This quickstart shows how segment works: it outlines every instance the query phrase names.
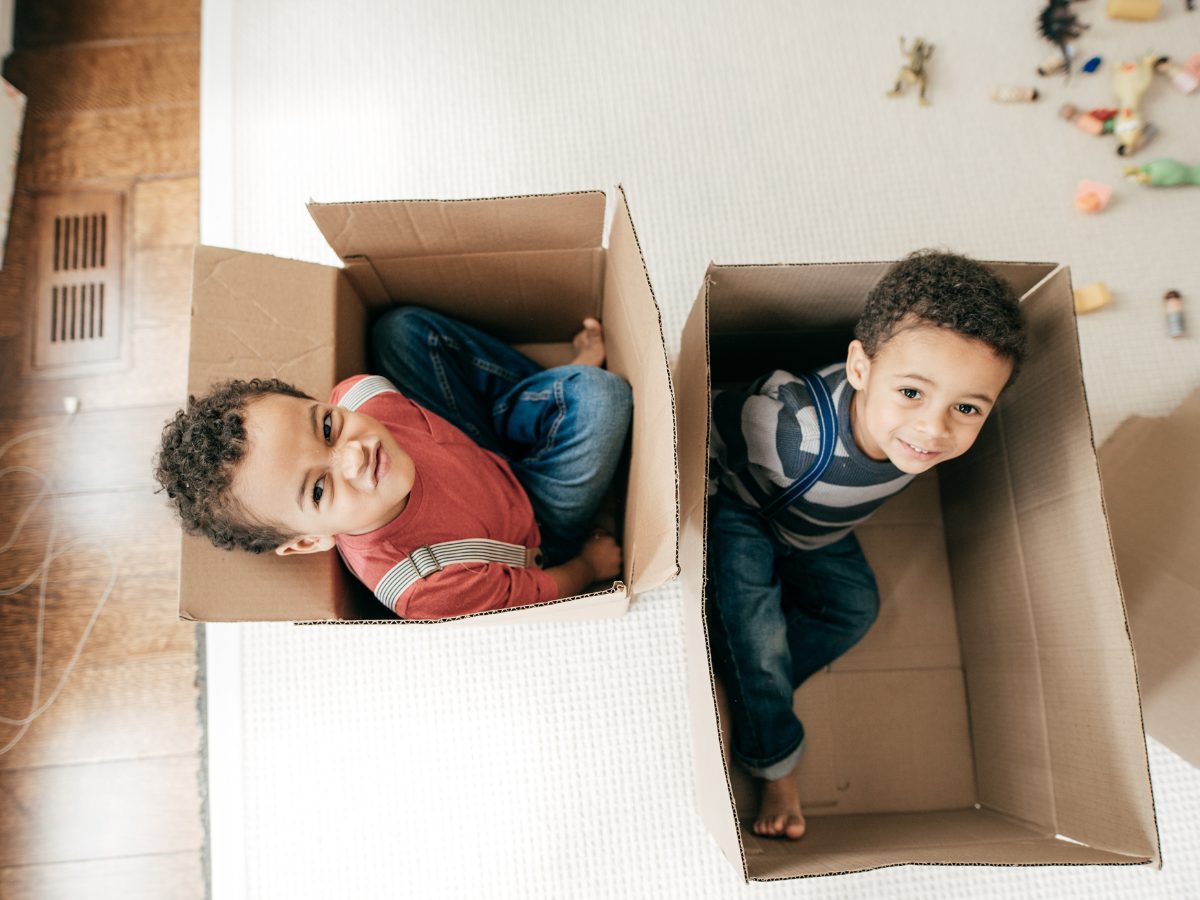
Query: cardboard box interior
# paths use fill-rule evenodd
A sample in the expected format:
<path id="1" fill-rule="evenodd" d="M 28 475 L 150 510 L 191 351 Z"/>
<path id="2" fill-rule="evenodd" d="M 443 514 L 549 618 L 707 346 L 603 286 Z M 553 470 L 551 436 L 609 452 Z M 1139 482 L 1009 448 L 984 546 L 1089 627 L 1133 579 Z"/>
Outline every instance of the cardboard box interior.
<path id="1" fill-rule="evenodd" d="M 683 582 L 698 809 L 725 852 L 749 880 L 830 874 L 904 863 L 1157 863 L 1158 845 L 1132 654 L 1109 542 L 1080 368 L 1068 270 L 1045 264 L 991 264 L 1021 295 L 1032 346 L 1021 376 L 1005 393 L 971 452 L 922 476 L 857 530 L 881 588 L 881 617 L 862 643 L 797 690 L 795 702 L 809 738 L 798 776 L 810 830 L 800 843 L 760 838 L 747 829 L 756 811 L 756 785 L 729 759 L 723 702 L 709 659 L 703 592 L 710 386 L 742 382 L 772 368 L 807 369 L 843 358 L 867 293 L 887 267 L 886 263 L 788 266 L 713 266 L 685 328 L 675 380 L 679 391 Z"/>
<path id="2" fill-rule="evenodd" d="M 222 379 L 273 375 L 323 399 L 339 380 L 367 370 L 366 336 L 377 315 L 399 301 L 436 309 L 496 334 L 547 366 L 570 360 L 570 341 L 587 315 L 604 321 L 609 368 L 630 381 L 635 399 L 630 444 L 616 483 L 624 556 L 623 580 L 588 595 L 466 617 L 474 621 L 530 621 L 622 615 L 631 595 L 658 586 L 678 573 L 678 509 L 674 402 L 660 317 L 622 190 L 617 192 L 611 230 L 604 242 L 605 196 L 604 191 L 473 200 L 309 204 L 311 215 L 344 264 L 344 269 L 218 248 L 196 248 L 188 391 L 199 395 Z M 180 618 L 204 621 L 284 620 L 288 621 L 387 620 L 391 613 L 345 570 L 335 552 L 288 558 L 219 551 L 205 539 L 182 536 Z"/>
<path id="3" fill-rule="evenodd" d="M 1200 529 L 1200 477 L 1196 463 L 1200 432 L 1200 390 L 1196 390 L 1166 418 L 1135 416 L 1126 420 L 1100 449 L 1099 456 L 1112 535 L 1135 650 L 1147 733 L 1195 766 L 1200 766 L 1200 708 L 1195 700 L 1200 691 L 1200 554 L 1196 553 Z"/>

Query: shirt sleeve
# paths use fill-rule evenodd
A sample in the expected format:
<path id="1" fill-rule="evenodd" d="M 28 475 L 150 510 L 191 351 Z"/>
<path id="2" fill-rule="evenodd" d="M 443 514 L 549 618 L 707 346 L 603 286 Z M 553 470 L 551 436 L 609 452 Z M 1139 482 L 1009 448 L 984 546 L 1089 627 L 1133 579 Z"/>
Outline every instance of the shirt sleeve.
<path id="1" fill-rule="evenodd" d="M 525 568 L 497 563 L 456 565 L 421 580 L 408 589 L 395 605 L 397 614 L 406 619 L 439 619 L 483 611 L 520 607 L 558 598 L 557 584 L 544 570 L 534 567 Z"/>
<path id="2" fill-rule="evenodd" d="M 760 379 L 744 390 L 727 390 L 714 393 L 712 426 L 714 455 L 723 471 L 737 474 L 752 466 L 777 485 L 787 486 L 803 471 L 801 449 L 807 437 L 798 414 L 804 408 L 808 391 L 787 372 L 778 370 Z"/>

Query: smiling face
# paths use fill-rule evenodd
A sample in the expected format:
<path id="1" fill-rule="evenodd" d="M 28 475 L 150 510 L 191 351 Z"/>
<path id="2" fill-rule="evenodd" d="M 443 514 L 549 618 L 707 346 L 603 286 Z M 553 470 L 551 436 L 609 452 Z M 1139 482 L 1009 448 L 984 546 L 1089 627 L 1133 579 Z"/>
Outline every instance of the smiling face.
<path id="1" fill-rule="evenodd" d="M 888 460 L 905 473 L 918 474 L 969 450 L 1012 372 L 1013 364 L 984 343 L 936 326 L 918 324 L 906 327 L 902 328 L 881 345 L 874 358 L 868 357 L 860 341 L 851 342 L 847 360 L 847 378 L 856 391 L 850 410 L 856 445 L 871 459 Z"/>
<path id="2" fill-rule="evenodd" d="M 245 407 L 246 454 L 238 465 L 230 489 L 234 499 L 249 514 L 299 536 L 275 550 L 281 555 L 329 550 L 336 534 L 360 534 L 375 530 L 393 520 L 405 508 L 415 475 L 412 459 L 399 446 L 386 427 L 370 416 L 306 399 L 268 393 Z"/>

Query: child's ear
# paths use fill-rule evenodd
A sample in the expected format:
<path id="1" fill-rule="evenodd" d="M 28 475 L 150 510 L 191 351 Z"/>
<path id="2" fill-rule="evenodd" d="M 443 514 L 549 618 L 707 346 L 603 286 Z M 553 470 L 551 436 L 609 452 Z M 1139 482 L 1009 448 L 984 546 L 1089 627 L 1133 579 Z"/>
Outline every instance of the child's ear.
<path id="1" fill-rule="evenodd" d="M 304 535 L 296 538 L 276 548 L 274 552 L 281 556 L 296 554 L 305 554 L 329 551 L 335 544 L 334 537 L 327 535 Z"/>
<path id="2" fill-rule="evenodd" d="M 861 341 L 856 339 L 849 343 L 846 366 L 847 378 L 852 387 L 856 390 L 861 390 L 865 387 L 871 364 L 871 359 L 867 354 Z"/>

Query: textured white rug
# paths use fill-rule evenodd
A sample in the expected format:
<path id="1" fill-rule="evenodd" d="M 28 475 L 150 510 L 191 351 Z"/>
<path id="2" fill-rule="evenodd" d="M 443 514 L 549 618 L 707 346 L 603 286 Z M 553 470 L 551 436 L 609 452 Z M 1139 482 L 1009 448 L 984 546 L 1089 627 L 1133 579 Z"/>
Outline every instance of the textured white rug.
<path id="1" fill-rule="evenodd" d="M 1038 3 L 979 4 L 940 0 L 840 3 L 527 0 L 444 2 L 209 0 L 203 5 L 202 236 L 204 242 L 336 264 L 303 207 L 306 200 L 490 196 L 625 185 L 673 353 L 707 263 L 893 259 L 920 246 L 943 245 L 981 258 L 1067 262 L 1077 285 L 1104 280 L 1116 303 L 1079 321 L 1085 375 L 1098 443 L 1129 413 L 1164 414 L 1200 381 L 1200 269 L 1196 249 L 1200 189 L 1154 190 L 1123 181 L 1113 139 L 1089 137 L 1056 117 L 1058 105 L 1112 106 L 1109 78 L 1114 62 L 1152 51 L 1183 58 L 1200 50 L 1200 16 L 1169 0 L 1155 23 L 1114 22 L 1099 1 L 1075 7 L 1090 27 L 1077 57 L 1103 56 L 1099 74 L 1040 80 L 1033 70 L 1050 50 L 1033 33 Z M 215 897 L 739 897 L 1195 897 L 1200 883 L 1200 774 L 1150 741 L 1165 868 L 898 868 L 860 875 L 746 887 L 693 813 L 680 594 L 670 586 L 639 599 L 620 622 L 487 629 L 303 628 L 261 625 L 208 628 Z M 1186 97 L 1158 79 L 1143 106 L 1162 133 L 1134 162 L 1165 156 L 1200 164 L 1200 93 Z M 899 35 L 933 42 L 928 107 L 884 96 L 900 66 Z M 1074 184 L 1085 177 L 1115 186 L 1109 210 L 1087 217 L 1073 209 Z M 1171 287 L 1185 296 L 1192 337 L 1167 340 L 1160 298 Z M 991 86 L 1037 84 L 1044 97 L 1033 105 L 1000 105 L 988 100 Z"/>

